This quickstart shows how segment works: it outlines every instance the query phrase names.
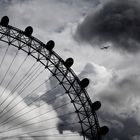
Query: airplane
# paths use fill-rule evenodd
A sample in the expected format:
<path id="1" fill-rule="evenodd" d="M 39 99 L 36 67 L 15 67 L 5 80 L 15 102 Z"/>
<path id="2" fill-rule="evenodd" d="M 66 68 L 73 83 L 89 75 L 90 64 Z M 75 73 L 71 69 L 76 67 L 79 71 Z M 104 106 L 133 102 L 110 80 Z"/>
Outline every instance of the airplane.
<path id="1" fill-rule="evenodd" d="M 111 46 L 105 46 L 101 48 L 99 49 L 107 49 Z"/>

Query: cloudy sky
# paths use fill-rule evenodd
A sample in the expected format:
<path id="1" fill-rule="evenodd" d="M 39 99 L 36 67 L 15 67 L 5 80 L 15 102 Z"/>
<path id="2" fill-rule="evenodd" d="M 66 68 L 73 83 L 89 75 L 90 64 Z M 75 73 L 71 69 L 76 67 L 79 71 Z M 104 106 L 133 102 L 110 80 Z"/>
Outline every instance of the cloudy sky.
<path id="1" fill-rule="evenodd" d="M 101 125 L 108 125 L 110 129 L 110 133 L 103 139 L 108 140 L 140 140 L 140 97 L 139 93 L 140 89 L 140 63 L 139 65 L 140 57 L 140 4 L 139 0 L 66 0 L 0 0 L 0 15 L 1 17 L 5 15 L 9 16 L 10 20 L 10 24 L 23 30 L 26 26 L 31 25 L 34 29 L 33 35 L 45 43 L 51 39 L 55 41 L 56 45 L 54 49 L 64 60 L 69 57 L 74 57 L 74 65 L 71 67 L 80 78 L 88 77 L 90 80 L 90 84 L 87 89 L 92 101 L 100 100 L 102 103 L 102 107 L 98 113 L 99 120 Z M 53 114 L 56 115 L 58 112 L 54 110 Z M 55 107 L 51 104 L 48 104 L 48 106 Z M 107 50 L 103 48 L 107 46 Z M 67 130 L 71 131 L 71 127 Z M 75 140 L 80 139 L 80 136 Z M 26 104 L 22 105 L 26 107 Z"/>

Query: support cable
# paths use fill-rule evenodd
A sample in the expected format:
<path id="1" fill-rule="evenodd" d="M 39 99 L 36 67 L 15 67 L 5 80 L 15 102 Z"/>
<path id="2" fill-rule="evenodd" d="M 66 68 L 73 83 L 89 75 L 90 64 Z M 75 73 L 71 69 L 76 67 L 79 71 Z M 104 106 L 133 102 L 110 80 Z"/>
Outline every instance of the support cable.
<path id="1" fill-rule="evenodd" d="M 21 64 L 11 79 L 8 83 L 6 87 L 4 89 L 2 93 L 3 95 L 4 93 L 8 87 L 11 83 L 13 79 L 14 79 L 21 68 L 24 64 L 28 56 L 26 56 L 26 57 Z M 6 98 L 1 104 L 1 105 L 10 97 L 10 93 Z M 1 111 L 0 113 L 1 115 Z"/>
<path id="2" fill-rule="evenodd" d="M 5 79 L 7 75 L 7 74 L 9 71 L 16 58 L 19 51 L 17 51 L 14 57 L 7 70 L 3 78 L 0 83 L 0 87 L 1 85 Z M 0 98 L 1 98 L 3 94 L 1 94 Z M 1 107 L 1 103 L 0 105 Z"/>

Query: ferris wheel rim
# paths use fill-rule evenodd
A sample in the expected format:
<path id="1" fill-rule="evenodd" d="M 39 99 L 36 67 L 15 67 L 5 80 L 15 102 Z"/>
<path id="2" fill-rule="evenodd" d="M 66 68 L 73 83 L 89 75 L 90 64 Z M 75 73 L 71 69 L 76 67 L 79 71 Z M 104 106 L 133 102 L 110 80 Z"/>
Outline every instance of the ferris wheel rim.
<path id="1" fill-rule="evenodd" d="M 45 57 L 45 60 L 49 61 L 64 77 L 70 85 L 70 89 L 71 87 L 75 92 L 81 104 L 81 108 L 84 109 L 85 113 L 84 115 L 86 115 L 83 121 L 81 118 L 82 114 L 81 114 L 79 109 L 77 109 L 76 105 L 76 101 L 73 100 L 68 90 L 67 93 L 74 107 L 79 119 L 79 123 L 81 124 L 81 129 L 82 129 L 81 133 L 83 136 L 84 138 L 88 133 L 91 135 L 91 139 L 100 139 L 100 128 L 97 116 L 95 111 L 91 111 L 91 106 L 92 102 L 89 97 L 85 89 L 80 86 L 80 81 L 78 77 L 76 75 L 71 68 L 69 68 L 65 67 L 64 62 L 65 62 L 56 52 L 52 50 L 51 52 L 49 51 L 45 48 L 45 44 L 38 39 L 32 36 L 25 36 L 24 31 L 10 25 L 8 25 L 5 27 L 1 25 L 0 26 L 0 41 L 7 43 L 19 49 L 20 49 L 33 57 L 42 64 L 53 74 L 53 73 L 50 68 L 49 70 L 49 64 L 48 66 L 43 63 L 45 61 L 40 61 L 43 60 Z M 49 59 L 47 55 L 51 55 L 50 57 L 54 56 L 53 57 L 57 58 L 58 61 L 56 62 L 60 62 L 62 66 L 61 68 L 57 66 L 53 60 Z M 68 77 L 68 75 L 65 75 L 62 70 L 63 68 L 65 72 L 66 70 L 70 76 L 74 76 L 72 78 L 72 82 Z M 88 121 L 89 127 L 85 131 L 84 126 L 87 121 Z M 27 45 L 23 47 L 21 44 L 19 46 L 15 44 L 16 40 L 18 43 L 21 42 L 25 45 Z M 32 42 L 36 43 L 40 46 L 35 47 L 31 46 L 33 45 Z M 53 76 L 60 82 L 60 81 L 56 73 L 56 75 Z M 65 87 L 64 83 L 63 82 L 61 83 L 64 89 L 67 90 Z M 38 58 L 32 53 L 36 53 L 33 51 L 36 51 Z M 25 47 L 29 47 L 30 48 L 28 52 L 25 48 Z M 79 91 L 80 89 L 80 94 L 75 90 L 78 88 Z M 81 96 L 82 94 L 84 98 L 84 102 L 81 98 Z M 42 50 L 37 50 L 40 48 Z M 74 86 L 75 83 L 77 87 Z M 94 118 L 94 121 L 91 119 Z M 94 124 L 94 128 L 93 126 Z"/>

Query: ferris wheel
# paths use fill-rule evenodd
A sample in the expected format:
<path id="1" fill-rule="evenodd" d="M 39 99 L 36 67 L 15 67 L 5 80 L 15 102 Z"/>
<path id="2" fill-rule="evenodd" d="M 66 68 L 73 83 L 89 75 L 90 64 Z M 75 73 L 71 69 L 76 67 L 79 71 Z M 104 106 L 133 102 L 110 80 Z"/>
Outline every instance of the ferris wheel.
<path id="1" fill-rule="evenodd" d="M 109 130 L 107 126 L 100 127 L 96 113 L 101 106 L 100 101 L 91 102 L 91 101 L 85 88 L 88 86 L 89 82 L 88 78 L 80 79 L 78 78 L 71 68 L 74 62 L 75 61 L 71 58 L 64 60 L 55 52 L 54 53 L 53 49 L 55 45 L 54 41 L 50 40 L 45 44 L 36 38 L 32 36 L 33 29 L 30 25 L 23 31 L 14 27 L 9 25 L 9 18 L 5 16 L 1 18 L 0 27 L 0 98 L 0 139 L 5 140 L 11 139 L 16 140 L 16 139 L 41 140 L 55 139 L 59 139 L 63 140 L 64 137 L 67 140 L 75 139 L 78 140 L 82 139 L 97 140 L 101 140 L 102 138 Z"/>

